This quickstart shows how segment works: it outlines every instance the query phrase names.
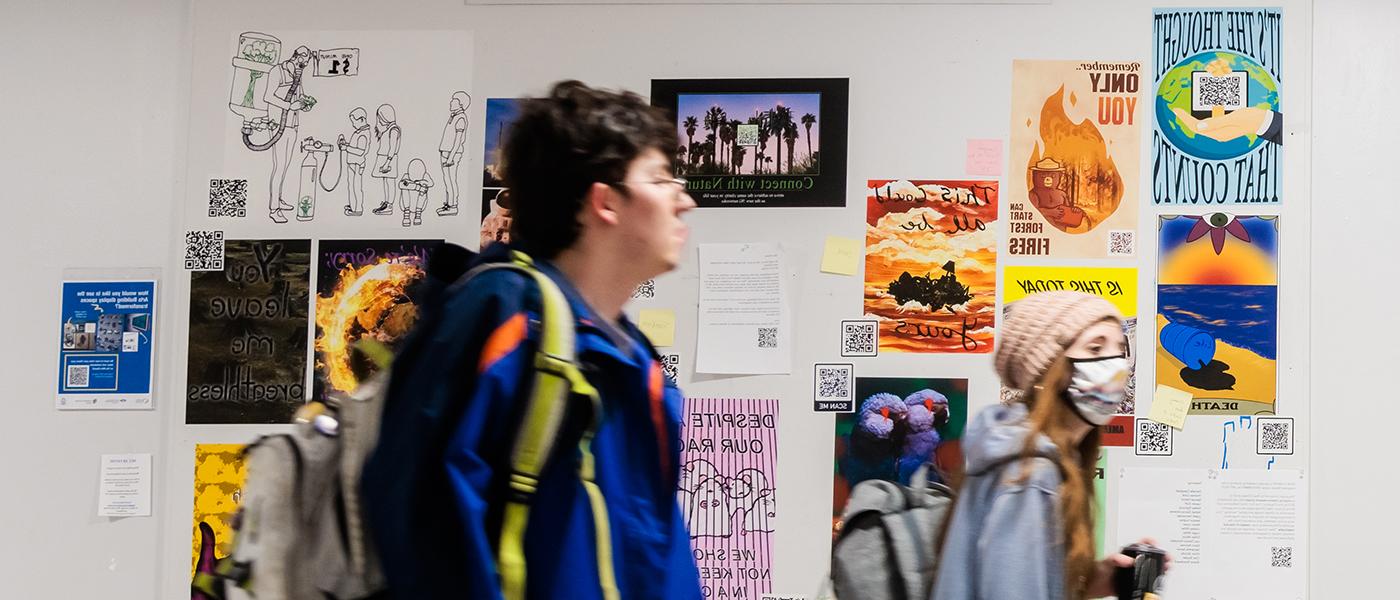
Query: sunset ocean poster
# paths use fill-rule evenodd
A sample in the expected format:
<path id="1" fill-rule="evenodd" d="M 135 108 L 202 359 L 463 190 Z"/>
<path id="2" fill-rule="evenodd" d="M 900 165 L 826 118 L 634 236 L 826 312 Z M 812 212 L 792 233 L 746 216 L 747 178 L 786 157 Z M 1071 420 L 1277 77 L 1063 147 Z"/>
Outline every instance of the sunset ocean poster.
<path id="1" fill-rule="evenodd" d="M 1140 62 L 1018 60 L 1013 62 L 1008 181 L 1008 254 L 1016 256 L 1046 256 L 1058 258 L 1102 258 L 1135 254 L 1141 137 Z"/>
<path id="2" fill-rule="evenodd" d="M 879 321 L 879 347 L 881 352 L 940 353 L 985 353 L 992 352 L 996 321 L 996 267 L 998 191 L 997 181 L 869 180 L 867 184 L 864 301 L 864 314 Z"/>
<path id="3" fill-rule="evenodd" d="M 1191 414 L 1272 414 L 1276 398 L 1278 319 L 1278 216 L 1239 216 L 1228 213 L 1213 213 L 1199 216 L 1159 216 L 1159 247 L 1156 382 L 1192 393 Z"/>

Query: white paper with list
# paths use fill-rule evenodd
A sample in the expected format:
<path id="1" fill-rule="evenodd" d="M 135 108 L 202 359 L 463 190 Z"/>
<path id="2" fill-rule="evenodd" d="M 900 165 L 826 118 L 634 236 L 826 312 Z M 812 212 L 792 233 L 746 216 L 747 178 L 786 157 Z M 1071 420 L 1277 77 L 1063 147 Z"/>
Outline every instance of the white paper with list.
<path id="1" fill-rule="evenodd" d="M 118 517 L 137 516 L 151 516 L 151 454 L 103 454 L 101 461 L 98 506 L 98 516 Z"/>
<path id="2" fill-rule="evenodd" d="M 786 374 L 791 372 L 792 346 L 781 247 L 775 243 L 742 243 L 738 244 L 699 244 L 700 285 L 696 372 L 712 374 Z"/>
<path id="3" fill-rule="evenodd" d="M 1148 536 L 1173 555 L 1173 564 L 1162 589 L 1165 598 L 1212 598 L 1217 600 L 1298 599 L 1305 597 L 1307 584 L 1307 483 L 1301 470 L 1123 468 L 1119 487 L 1118 532 L 1120 547 Z"/>

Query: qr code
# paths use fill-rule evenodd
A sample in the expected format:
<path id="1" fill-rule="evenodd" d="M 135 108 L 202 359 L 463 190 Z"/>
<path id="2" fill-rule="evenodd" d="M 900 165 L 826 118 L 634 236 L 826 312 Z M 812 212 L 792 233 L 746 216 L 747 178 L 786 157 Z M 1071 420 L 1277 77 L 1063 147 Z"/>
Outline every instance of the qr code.
<path id="1" fill-rule="evenodd" d="M 1280 568 L 1292 568 L 1293 547 L 1271 547 L 1271 567 Z"/>
<path id="2" fill-rule="evenodd" d="M 1136 418 L 1135 452 L 1137 455 L 1156 456 L 1168 456 L 1172 454 L 1173 433 L 1171 426 L 1144 418 Z"/>
<path id="3" fill-rule="evenodd" d="M 655 298 L 656 292 L 655 279 L 648 279 L 641 284 L 633 291 L 632 298 L 635 299 L 651 299 Z"/>
<path id="4" fill-rule="evenodd" d="M 1293 455 L 1293 417 L 1256 417 L 1257 431 L 1257 454 L 1266 455 Z"/>
<path id="5" fill-rule="evenodd" d="M 246 217 L 248 183 L 247 179 L 211 179 L 209 183 L 209 194 L 208 217 Z"/>
<path id="6" fill-rule="evenodd" d="M 1135 231 L 1131 230 L 1111 230 L 1108 232 L 1107 249 L 1108 256 L 1133 256 L 1135 253 Z"/>
<path id="7" fill-rule="evenodd" d="M 859 356 L 876 356 L 878 349 L 877 343 L 878 331 L 878 322 L 873 320 L 866 321 L 857 320 L 855 321 L 842 321 L 842 335 L 840 355 L 844 357 Z"/>
<path id="8" fill-rule="evenodd" d="M 216 229 L 206 231 L 187 231 L 185 235 L 185 257 L 184 264 L 186 270 L 201 271 L 221 271 L 224 267 L 224 232 Z"/>
<path id="9" fill-rule="evenodd" d="M 777 328 L 769 328 L 761 327 L 757 329 L 757 348 L 778 348 L 777 332 Z"/>
<path id="10" fill-rule="evenodd" d="M 90 384 L 90 365 L 68 365 L 66 368 L 65 386 L 71 388 L 87 388 Z"/>
<path id="11" fill-rule="evenodd" d="M 1237 75 L 1233 73 L 1222 76 L 1213 76 L 1203 73 L 1193 73 L 1193 108 L 1206 109 L 1210 107 L 1219 106 L 1231 109 L 1241 107 L 1245 104 L 1244 94 L 1247 81 L 1242 72 Z"/>
<path id="12" fill-rule="evenodd" d="M 817 370 L 817 397 L 821 399 L 846 399 L 851 397 L 851 379 L 852 369 L 850 365 L 818 365 Z"/>
<path id="13" fill-rule="evenodd" d="M 664 376 L 674 384 L 678 383 L 678 370 L 680 359 L 679 354 L 667 354 L 661 356 L 661 365 Z"/>

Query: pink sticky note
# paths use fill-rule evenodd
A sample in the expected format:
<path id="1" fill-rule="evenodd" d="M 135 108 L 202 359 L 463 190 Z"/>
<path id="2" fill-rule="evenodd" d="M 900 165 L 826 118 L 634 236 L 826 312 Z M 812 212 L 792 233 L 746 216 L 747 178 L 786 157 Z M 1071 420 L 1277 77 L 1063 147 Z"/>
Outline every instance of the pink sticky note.
<path id="1" fill-rule="evenodd" d="M 1002 169 L 1002 142 L 998 139 L 967 139 L 966 174 L 972 176 L 1000 176 Z"/>

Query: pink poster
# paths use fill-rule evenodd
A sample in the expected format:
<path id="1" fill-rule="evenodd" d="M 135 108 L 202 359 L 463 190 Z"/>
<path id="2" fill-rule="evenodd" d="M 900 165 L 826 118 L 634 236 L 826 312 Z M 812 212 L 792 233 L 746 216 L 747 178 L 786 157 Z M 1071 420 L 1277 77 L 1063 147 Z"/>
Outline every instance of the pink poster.
<path id="1" fill-rule="evenodd" d="M 691 535 L 693 552 L 698 566 L 705 598 L 756 598 L 771 591 L 772 534 L 776 520 L 776 450 L 778 401 L 774 399 L 693 398 L 686 401 L 682 433 L 682 458 L 678 498 Z"/>

